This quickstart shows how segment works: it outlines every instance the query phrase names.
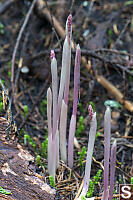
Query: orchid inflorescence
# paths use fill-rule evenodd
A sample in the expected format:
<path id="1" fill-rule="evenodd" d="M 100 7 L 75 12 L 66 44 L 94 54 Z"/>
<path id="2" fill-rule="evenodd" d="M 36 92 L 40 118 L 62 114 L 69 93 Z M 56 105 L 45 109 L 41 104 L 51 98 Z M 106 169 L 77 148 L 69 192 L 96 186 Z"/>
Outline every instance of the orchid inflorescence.
<path id="1" fill-rule="evenodd" d="M 91 105 L 88 106 L 89 117 L 90 121 L 91 121 L 94 114 L 93 110 Z"/>

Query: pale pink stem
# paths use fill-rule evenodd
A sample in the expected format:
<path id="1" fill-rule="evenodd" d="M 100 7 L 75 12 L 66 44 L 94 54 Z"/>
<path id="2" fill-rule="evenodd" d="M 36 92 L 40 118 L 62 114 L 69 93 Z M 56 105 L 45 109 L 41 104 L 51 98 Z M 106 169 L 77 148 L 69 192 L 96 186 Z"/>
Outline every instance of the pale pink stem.
<path id="1" fill-rule="evenodd" d="M 68 50 L 69 55 L 69 59 L 66 61 L 68 65 L 67 68 L 66 76 L 66 80 L 64 94 L 64 101 L 67 106 L 68 102 L 68 97 L 69 91 L 70 77 L 70 68 L 71 54 L 71 49 Z"/>
<path id="2" fill-rule="evenodd" d="M 53 159 L 53 163 L 50 164 L 53 165 L 52 168 L 53 171 L 52 172 L 54 176 L 55 172 L 57 167 L 58 169 L 59 163 L 59 136 L 57 128 L 57 97 L 58 83 L 57 66 L 57 62 L 55 56 L 54 50 L 52 50 L 50 55 L 51 61 L 51 67 L 52 81 L 52 85 L 53 101 L 53 128 L 52 132 L 51 153 L 51 158 Z"/>
<path id="3" fill-rule="evenodd" d="M 107 200 L 108 198 L 108 186 L 109 170 L 109 164 L 110 148 L 110 140 L 111 124 L 111 112 L 109 107 L 107 107 L 105 112 L 104 121 L 104 187 L 103 200 Z"/>
<path id="4" fill-rule="evenodd" d="M 69 45 L 70 46 L 71 46 L 71 42 L 72 32 L 72 15 L 70 14 L 67 19 L 66 24 L 66 36 L 68 37 Z"/>
<path id="5" fill-rule="evenodd" d="M 55 139 L 56 141 L 56 169 L 59 168 L 59 130 L 57 128 L 56 133 Z"/>
<path id="6" fill-rule="evenodd" d="M 56 164 L 56 154 L 57 156 L 56 151 L 56 138 L 55 136 L 52 140 L 52 135 L 50 136 L 48 136 L 48 170 L 51 177 L 52 175 L 55 181 Z"/>
<path id="7" fill-rule="evenodd" d="M 80 72 L 80 61 L 81 57 L 79 44 L 78 46 L 77 44 L 76 56 L 75 61 L 74 76 L 74 91 L 73 106 L 73 115 L 75 115 L 76 117 L 77 112 L 77 108 L 78 96 L 79 86 Z"/>
<path id="8" fill-rule="evenodd" d="M 47 112 L 48 128 L 48 171 L 50 175 L 52 175 L 55 180 L 55 162 L 56 154 L 55 154 L 56 152 L 55 147 L 56 149 L 55 143 L 52 139 L 52 128 L 51 117 L 52 101 L 52 93 L 50 87 L 49 87 L 47 91 Z"/>
<path id="9" fill-rule="evenodd" d="M 117 147 L 116 140 L 115 140 L 112 146 L 111 150 L 111 154 L 110 169 L 110 189 L 109 196 L 109 200 L 113 200 L 113 196 L 114 182 L 115 172 L 116 158 L 116 153 Z"/>
<path id="10" fill-rule="evenodd" d="M 65 149 L 66 149 L 66 139 L 64 139 L 65 136 L 66 138 L 66 134 L 67 118 L 67 110 L 68 98 L 69 90 L 70 74 L 71 56 L 71 46 L 72 28 L 72 15 L 69 15 L 67 19 L 66 26 L 66 40 L 65 38 L 66 43 L 64 50 L 64 55 L 66 55 L 66 58 L 62 60 L 62 64 L 65 65 L 65 83 L 64 81 L 62 86 L 61 84 L 61 88 L 64 84 L 63 95 L 64 93 L 64 99 L 62 102 L 62 97 L 61 99 L 59 94 L 58 103 L 58 119 L 60 118 L 60 130 L 61 131 L 63 132 L 60 132 L 60 139 L 62 141 L 60 146 L 61 155 L 63 160 L 65 161 L 66 159 L 66 151 L 64 150 L 63 149 L 62 145 L 65 145 L 64 148 Z M 60 117 L 60 110 L 60 109 L 64 109 L 65 107 L 65 112 L 63 120 Z M 64 103 L 63 107 L 61 107 L 61 103 L 63 102 Z M 64 129 L 62 129 L 62 125 L 61 123 L 63 123 L 64 127 Z M 64 110 L 61 110 L 61 114 L 63 111 Z M 63 140 L 62 140 L 62 136 L 63 138 Z"/>
<path id="11" fill-rule="evenodd" d="M 62 160 L 66 163 L 67 158 L 66 147 L 66 128 L 67 112 L 67 106 L 64 102 L 64 100 L 62 100 L 62 105 L 60 119 L 60 148 L 61 160 Z"/>
<path id="12" fill-rule="evenodd" d="M 76 51 L 75 63 L 74 74 L 74 90 L 73 107 L 73 112 L 70 123 L 69 133 L 68 150 L 68 164 L 71 169 L 73 166 L 73 152 L 74 140 L 76 125 L 76 116 L 77 110 L 78 94 L 79 85 L 80 71 L 80 56 L 81 58 L 80 52 L 80 48 L 78 44 Z"/>
<path id="13" fill-rule="evenodd" d="M 73 154 L 74 142 L 74 138 L 76 126 L 76 116 L 74 115 L 72 115 L 70 123 L 69 134 L 68 150 L 68 165 L 71 169 L 73 166 Z"/>
<path id="14" fill-rule="evenodd" d="M 61 72 L 60 85 L 58 99 L 58 108 L 57 121 L 59 121 L 61 107 L 63 95 L 64 93 L 65 84 L 66 80 L 66 72 L 68 67 L 69 53 L 68 54 L 69 50 L 68 38 L 66 36 L 63 47 L 62 60 L 62 67 Z"/>
<path id="15" fill-rule="evenodd" d="M 87 190 L 88 192 L 90 177 L 91 168 L 92 158 L 94 145 L 96 133 L 97 126 L 96 113 L 93 113 L 93 108 L 92 110 L 91 104 L 88 109 L 89 111 L 89 116 L 91 115 L 90 127 L 89 136 L 88 146 L 87 155 L 85 170 L 85 175 L 83 188 L 81 193 L 80 198 L 82 195 L 86 196 Z"/>
<path id="16" fill-rule="evenodd" d="M 50 57 L 51 59 L 51 65 L 52 81 L 52 85 L 53 101 L 53 127 L 52 136 L 55 137 L 57 126 L 57 93 L 58 87 L 57 80 L 58 82 L 57 69 L 57 62 L 55 57 L 54 50 L 52 50 L 51 53 Z"/>
<path id="17" fill-rule="evenodd" d="M 50 87 L 49 87 L 47 91 L 47 113 L 48 127 L 48 135 L 51 135 L 52 133 L 52 124 L 51 117 L 52 103 L 52 93 Z"/>
<path id="18" fill-rule="evenodd" d="M 71 57 L 71 45 L 72 29 L 72 15 L 70 14 L 67 19 L 66 26 L 66 36 L 68 39 L 69 44 L 68 53 L 68 59 L 66 60 L 67 64 L 66 79 L 65 87 L 64 96 L 64 101 L 67 106 L 68 102 L 68 98 L 69 90 L 70 77 L 70 73 Z"/>

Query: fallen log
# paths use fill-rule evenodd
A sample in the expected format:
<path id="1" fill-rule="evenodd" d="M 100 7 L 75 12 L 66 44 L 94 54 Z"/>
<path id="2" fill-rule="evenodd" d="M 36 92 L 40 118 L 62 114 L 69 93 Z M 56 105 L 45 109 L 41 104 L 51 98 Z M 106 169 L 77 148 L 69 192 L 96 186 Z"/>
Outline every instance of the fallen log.
<path id="1" fill-rule="evenodd" d="M 17 139 L 14 139 L 14 133 L 10 132 L 9 133 L 9 137 L 7 137 L 7 132 L 5 131 L 8 125 L 8 121 L 4 118 L 0 117 L 0 187 L 1 187 L 10 193 L 8 195 L 0 193 L 0 200 L 54 200 L 55 196 L 55 190 L 51 188 L 48 184 L 44 183 L 44 178 L 32 170 L 30 163 L 34 164 L 34 159 L 32 155 L 27 151 L 23 149 L 23 148 L 19 143 L 18 145 Z"/>

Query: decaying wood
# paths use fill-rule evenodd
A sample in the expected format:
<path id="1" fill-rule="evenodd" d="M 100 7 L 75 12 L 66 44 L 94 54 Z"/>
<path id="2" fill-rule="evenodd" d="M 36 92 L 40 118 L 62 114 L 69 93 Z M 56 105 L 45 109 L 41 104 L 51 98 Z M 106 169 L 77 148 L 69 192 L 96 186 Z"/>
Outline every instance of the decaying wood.
<path id="1" fill-rule="evenodd" d="M 55 195 L 55 190 L 50 188 L 50 186 L 45 183 L 44 184 L 43 178 L 42 176 L 38 176 L 31 168 L 32 167 L 34 163 L 34 159 L 32 155 L 30 155 L 28 151 L 24 150 L 20 144 L 18 144 L 17 140 L 14 140 L 14 135 L 11 133 L 9 133 L 9 138 L 7 138 L 7 134 L 5 130 L 7 127 L 8 123 L 6 119 L 1 117 L 0 118 L 0 186 L 6 190 L 10 191 L 11 193 L 10 195 L 0 194 L 0 199 L 3 200 L 7 200 L 5 199 L 12 200 L 53 200 Z"/>

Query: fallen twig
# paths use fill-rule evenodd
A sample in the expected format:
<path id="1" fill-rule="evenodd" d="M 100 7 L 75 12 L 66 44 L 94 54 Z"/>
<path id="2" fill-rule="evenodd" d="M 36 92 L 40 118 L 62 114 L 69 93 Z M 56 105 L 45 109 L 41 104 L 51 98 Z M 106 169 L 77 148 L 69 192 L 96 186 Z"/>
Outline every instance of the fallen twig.
<path id="1" fill-rule="evenodd" d="M 20 30 L 19 34 L 17 38 L 16 44 L 13 52 L 12 59 L 11 74 L 11 79 L 12 93 L 14 101 L 15 101 L 14 94 L 15 96 L 14 92 L 15 88 L 14 87 L 14 68 L 16 55 L 19 44 L 23 33 L 25 28 L 27 24 L 33 9 L 37 0 L 34 0 L 32 3 L 30 8 L 27 14 L 23 24 Z"/>
<path id="2" fill-rule="evenodd" d="M 23 46 L 21 52 L 20 58 L 17 71 L 16 74 L 15 80 L 14 83 L 15 84 L 14 88 L 14 92 L 16 92 L 17 85 L 20 73 L 23 63 L 24 52 L 25 52 L 27 42 L 28 42 L 29 35 L 29 31 L 28 31 L 25 36 L 24 43 L 23 41 Z"/>
<path id="3" fill-rule="evenodd" d="M 126 66 L 122 66 L 121 64 L 115 62 L 105 58 L 99 55 L 92 51 L 93 52 L 91 52 L 87 50 L 81 50 L 82 56 L 84 54 L 85 55 L 92 56 L 92 57 L 97 59 L 101 61 L 109 64 L 113 67 L 117 67 L 117 68 L 121 69 L 121 70 L 126 72 L 132 76 L 133 76 L 133 72 L 132 72 L 129 70 L 128 70 Z"/>
<path id="4" fill-rule="evenodd" d="M 133 57 L 133 54 L 131 54 L 127 52 L 119 50 L 114 49 L 110 49 L 103 48 L 94 50 L 97 54 L 97 52 L 105 52 L 112 53 L 120 55 L 125 55 L 131 57 Z"/>

